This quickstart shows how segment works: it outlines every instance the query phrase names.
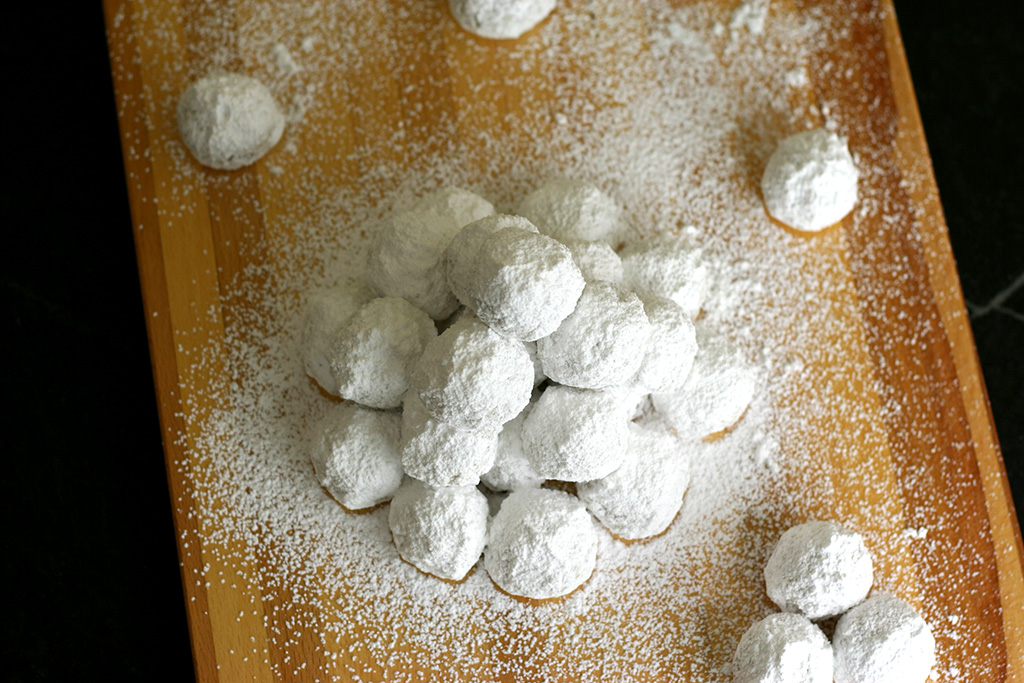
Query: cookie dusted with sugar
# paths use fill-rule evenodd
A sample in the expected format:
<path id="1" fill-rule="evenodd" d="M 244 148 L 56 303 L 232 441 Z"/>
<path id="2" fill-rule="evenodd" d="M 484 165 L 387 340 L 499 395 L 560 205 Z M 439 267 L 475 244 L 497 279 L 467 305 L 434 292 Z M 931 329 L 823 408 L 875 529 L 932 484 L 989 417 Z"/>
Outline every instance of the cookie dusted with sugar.
<path id="1" fill-rule="evenodd" d="M 481 476 L 481 481 L 492 491 L 501 492 L 540 486 L 544 480 L 533 469 L 522 447 L 522 426 L 530 408 L 529 405 L 521 414 L 504 425 L 498 437 L 494 463 L 491 469 Z"/>
<path id="2" fill-rule="evenodd" d="M 274 98 L 266 86 L 251 77 L 232 73 L 214 73 L 203 77 L 192 83 L 180 98 L 177 109 L 177 121 L 180 135 L 187 148 L 198 161 L 205 166 L 222 170 L 234 170 L 254 163 L 276 145 L 284 132 L 285 118 Z"/>
<path id="3" fill-rule="evenodd" d="M 484 561 L 487 572 L 498 587 L 511 595 L 540 600 L 567 595 L 582 585 L 591 575 L 596 565 L 597 537 L 591 517 L 579 500 L 565 492 L 540 488 L 518 490 L 506 497 L 491 524 Z"/>
<path id="4" fill-rule="evenodd" d="M 640 367 L 651 330 L 642 302 L 635 294 L 609 282 L 595 281 L 587 284 L 574 310 L 552 334 L 538 341 L 538 352 L 545 375 L 559 383 L 578 388 L 599 389 L 620 385 L 630 380 Z"/>
<path id="5" fill-rule="evenodd" d="M 454 238 L 446 254 L 446 268 L 449 285 L 460 301 L 475 312 L 478 318 L 498 332 L 525 341 L 534 341 L 553 332 L 573 310 L 584 287 L 584 279 L 567 248 L 556 240 L 523 227 L 526 220 L 518 217 L 491 216 L 469 225 Z M 467 244 L 461 244 L 464 234 Z"/>
<path id="6" fill-rule="evenodd" d="M 586 281 L 604 280 L 621 286 L 625 277 L 621 259 L 615 251 L 607 242 L 601 241 L 570 240 L 563 243 L 568 249 Z"/>
<path id="7" fill-rule="evenodd" d="M 486 497 L 474 487 L 457 487 L 435 488 L 414 480 L 407 480 L 395 494 L 391 502 L 388 521 L 395 544 L 401 557 L 421 571 L 443 579 L 461 581 L 481 557 L 487 538 L 489 509 Z"/>
<path id="8" fill-rule="evenodd" d="M 408 475 L 433 486 L 474 486 L 480 481 L 481 475 L 489 471 L 495 462 L 498 439 L 498 428 L 464 429 L 437 420 L 430 416 L 416 395 L 411 392 L 406 396 L 401 419 L 401 441 L 400 445 L 402 466 Z"/>
<path id="9" fill-rule="evenodd" d="M 342 325 L 330 347 L 329 360 L 339 396 L 370 407 L 386 409 L 399 407 L 409 386 L 409 377 L 413 367 L 426 347 L 437 335 L 433 321 L 424 313 L 402 298 L 386 297 L 371 300 L 359 308 L 346 323 Z"/>
<path id="10" fill-rule="evenodd" d="M 364 509 L 388 501 L 401 484 L 403 473 L 399 451 L 400 416 L 396 413 L 368 409 L 349 402 L 331 407 L 324 417 L 314 428 L 311 453 L 311 460 L 317 477 L 323 487 L 342 505 L 351 510 Z"/>
<path id="11" fill-rule="evenodd" d="M 548 182 L 525 197 L 517 206 L 515 213 L 525 217 L 537 226 L 541 232 L 563 243 L 575 240 L 593 241 L 598 240 L 606 242 L 614 248 L 619 246 L 625 232 L 621 211 L 617 203 L 593 184 L 577 180 L 557 179 Z"/>
<path id="12" fill-rule="evenodd" d="M 368 281 L 381 296 L 404 298 L 425 312 L 435 320 L 441 320 L 451 315 L 459 305 L 448 287 L 442 262 L 445 249 L 456 233 L 468 223 L 494 213 L 494 205 L 470 191 L 454 187 L 445 187 L 426 195 L 416 202 L 410 210 L 394 215 L 380 227 L 371 245 L 367 274 Z"/>
<path id="13" fill-rule="evenodd" d="M 547 479 L 580 482 L 605 477 L 619 467 L 624 459 L 629 438 L 628 419 L 623 398 L 618 392 L 584 390 L 552 384 L 543 392 L 524 420 L 522 432 L 522 446 L 532 468 L 538 475 Z"/>
<path id="14" fill-rule="evenodd" d="M 625 286 L 631 288 L 641 297 L 662 297 L 670 299 L 676 303 L 694 320 L 698 317 L 710 284 L 710 272 L 704 260 L 702 250 L 688 245 L 677 237 L 664 237 L 659 239 L 634 243 L 623 249 L 621 256 Z"/>
<path id="15" fill-rule="evenodd" d="M 544 20 L 556 5 L 555 0 L 449 0 L 450 11 L 460 26 L 467 31 L 479 36 L 492 39 L 511 39 L 518 38 Z"/>
<path id="16" fill-rule="evenodd" d="M 619 539 L 634 540 L 658 535 L 667 529 L 681 508 L 690 477 L 690 451 L 676 438 L 666 431 L 644 428 L 628 423 L 628 443 L 622 464 L 606 477 L 577 484 L 578 495 L 595 517 Z"/>
<path id="17" fill-rule="evenodd" d="M 935 662 L 935 639 L 926 621 L 907 603 L 893 596 L 882 595 L 872 597 L 851 609 L 839 619 L 833 637 L 835 683 L 924 683 L 929 677 Z"/>
<path id="18" fill-rule="evenodd" d="M 860 535 L 831 521 L 811 521 L 788 529 L 780 538 L 764 568 L 765 587 L 769 597 L 784 611 L 801 613 L 811 620 L 839 615 L 864 600 L 873 582 L 873 566 L 871 557 Z"/>
<path id="19" fill-rule="evenodd" d="M 314 292 L 309 298 L 306 308 L 300 336 L 300 344 L 303 350 L 303 362 L 306 373 L 317 382 L 319 386 L 329 393 L 338 395 L 338 383 L 332 372 L 330 362 L 330 350 L 334 340 L 340 330 L 362 305 L 374 298 L 374 292 L 362 281 L 356 283 Z"/>
<path id="20" fill-rule="evenodd" d="M 817 232 L 835 224 L 852 211 L 858 199 L 858 171 L 845 141 L 836 134 L 822 129 L 816 129 L 795 134 L 781 141 L 768 162 L 761 180 L 762 195 L 769 214 L 777 220 L 797 230 L 808 232 Z"/>
<path id="21" fill-rule="evenodd" d="M 833 650 L 823 632 L 806 618 L 796 614 L 780 613 L 770 615 L 752 625 L 741 637 L 733 659 L 733 682 L 738 683 L 833 683 Z"/>
<path id="22" fill-rule="evenodd" d="M 738 350 L 722 338 L 697 333 L 698 349 L 691 369 L 682 388 L 674 392 L 652 394 L 652 403 L 664 420 L 682 436 L 702 438 L 722 431 L 736 424 L 748 408 L 756 390 L 757 378 L 754 368 L 743 359 Z"/>
<path id="23" fill-rule="evenodd" d="M 496 428 L 518 415 L 529 402 L 534 386 L 534 366 L 523 342 L 500 335 L 481 322 L 471 318 L 458 321 L 427 345 L 412 374 L 410 386 L 433 418 L 461 428 Z"/>
<path id="24" fill-rule="evenodd" d="M 698 350 L 695 328 L 690 318 L 677 303 L 665 298 L 650 297 L 643 299 L 644 310 L 651 325 L 652 331 L 639 368 L 632 383 L 648 393 L 662 393 L 680 390 L 685 384 Z"/>

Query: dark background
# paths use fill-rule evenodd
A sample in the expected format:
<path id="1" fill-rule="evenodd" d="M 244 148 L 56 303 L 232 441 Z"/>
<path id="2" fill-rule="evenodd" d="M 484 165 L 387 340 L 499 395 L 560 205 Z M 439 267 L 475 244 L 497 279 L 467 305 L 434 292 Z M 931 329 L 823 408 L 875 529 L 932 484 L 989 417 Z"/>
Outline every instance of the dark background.
<path id="1" fill-rule="evenodd" d="M 3 359 L 2 451 L 5 465 L 0 476 L 0 565 L 4 570 L 0 669 L 7 680 L 142 679 L 188 680 L 193 673 L 123 169 L 100 3 L 35 3 L 11 12 L 1 28 L 4 72 L 3 153 L 8 179 L 0 183 L 0 214 L 5 236 L 0 277 L 0 349 Z M 1024 286 L 1004 296 L 1024 271 L 1024 223 L 1020 198 L 1024 182 L 1021 122 L 1024 2 L 900 1 L 896 4 L 951 237 L 1016 504 L 1024 504 L 1024 308 Z"/>

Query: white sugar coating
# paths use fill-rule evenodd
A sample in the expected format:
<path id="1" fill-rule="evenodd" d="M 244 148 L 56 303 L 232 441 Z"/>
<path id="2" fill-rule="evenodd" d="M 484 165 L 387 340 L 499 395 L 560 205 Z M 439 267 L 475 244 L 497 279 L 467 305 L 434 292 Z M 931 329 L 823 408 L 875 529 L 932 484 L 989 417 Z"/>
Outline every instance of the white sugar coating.
<path id="1" fill-rule="evenodd" d="M 525 418 L 521 436 L 523 449 L 534 471 L 542 478 L 579 482 L 602 478 L 613 472 L 622 462 L 625 456 L 629 436 L 628 419 L 621 395 L 613 391 L 582 390 L 553 384 L 545 390 Z"/>
<path id="2" fill-rule="evenodd" d="M 686 448 L 683 442 L 664 430 L 645 428 L 630 423 L 628 443 L 623 463 L 613 472 L 602 479 L 577 483 L 577 493 L 590 511 L 608 530 L 621 539 L 632 540 L 658 535 L 667 529 L 679 511 L 690 480 L 690 460 L 692 448 Z"/>
<path id="3" fill-rule="evenodd" d="M 547 599 L 562 596 L 572 592 L 586 581 L 594 571 L 597 553 L 597 537 L 591 517 L 579 500 L 565 492 L 540 488 L 516 490 L 506 498 L 492 521 L 485 554 L 485 567 L 492 580 L 504 591 L 513 595 L 534 599 Z"/>
<path id="4" fill-rule="evenodd" d="M 198 161 L 205 166 L 223 170 L 234 170 L 253 163 L 265 155 L 281 138 L 285 125 L 285 118 L 269 90 L 255 78 L 233 73 L 213 73 L 194 81 L 180 98 L 177 109 L 178 130 L 185 145 Z"/>
<path id="5" fill-rule="evenodd" d="M 428 343 L 437 337 L 436 328 L 431 318 L 404 299 L 392 297 L 372 299 L 359 308 L 346 323 L 342 325 L 330 347 L 329 360 L 339 396 L 370 407 L 386 409 L 399 407 L 409 386 L 409 375 Z"/>
<path id="6" fill-rule="evenodd" d="M 496 451 L 493 467 L 479 478 L 490 490 L 498 492 L 511 491 L 523 488 L 539 486 L 544 480 L 533 469 L 523 449 L 522 442 L 522 425 L 531 407 L 529 405 L 520 415 L 505 424 L 498 436 Z"/>
<path id="7" fill-rule="evenodd" d="M 643 299 L 644 310 L 651 325 L 651 332 L 641 364 L 632 382 L 647 393 L 661 393 L 679 391 L 685 384 L 697 353 L 697 341 L 695 328 L 690 318 L 679 305 L 669 299 L 652 297 Z"/>
<path id="8" fill-rule="evenodd" d="M 802 616 L 789 613 L 776 613 L 768 616 L 752 625 L 743 635 L 736 649 L 733 661 L 733 679 L 735 683 L 833 683 L 833 650 L 821 629 Z"/>
<path id="9" fill-rule="evenodd" d="M 456 310 L 458 303 L 448 287 L 442 262 L 445 249 L 456 233 L 465 225 L 475 220 L 494 213 L 493 204 L 468 190 L 450 186 L 441 188 L 422 197 L 410 210 L 394 215 L 379 228 L 371 245 L 367 273 L 367 279 L 380 295 L 405 298 L 436 320 L 444 319 Z"/>
<path id="10" fill-rule="evenodd" d="M 706 296 L 711 276 L 702 249 L 694 247 L 677 237 L 664 237 L 654 240 L 642 241 L 627 245 L 620 254 L 624 273 L 624 284 L 643 297 L 662 297 L 672 299 L 692 318 L 697 319 Z"/>
<path id="11" fill-rule="evenodd" d="M 489 511 L 486 497 L 473 486 L 435 488 L 414 480 L 407 480 L 396 492 L 391 502 L 388 523 L 395 544 L 401 557 L 421 571 L 443 579 L 462 580 L 481 557 L 487 538 Z"/>
<path id="12" fill-rule="evenodd" d="M 494 39 L 509 39 L 518 38 L 541 22 L 555 8 L 556 0 L 449 0 L 449 6 L 454 19 L 466 30 L 482 37 Z"/>
<path id="13" fill-rule="evenodd" d="M 852 211 L 858 199 L 858 171 L 844 139 L 835 133 L 820 128 L 795 134 L 781 141 L 769 160 L 761 180 L 761 188 L 766 208 L 771 216 L 791 227 L 801 231 L 816 232 L 835 224 Z"/>
<path id="14" fill-rule="evenodd" d="M 446 254 L 446 269 L 450 288 L 460 301 L 475 312 L 478 318 L 499 333 L 526 341 L 534 341 L 551 333 L 572 312 L 585 284 L 583 278 L 568 249 L 558 241 L 517 225 L 527 219 L 519 219 L 507 227 L 491 230 L 507 220 L 489 220 L 498 217 L 490 217 L 469 225 L 456 235 Z"/>
<path id="15" fill-rule="evenodd" d="M 400 416 L 396 413 L 375 410 L 348 403 L 331 406 L 323 418 L 314 426 L 310 458 L 321 485 L 342 505 L 351 510 L 365 509 L 389 500 L 402 482 L 403 472 L 399 450 Z"/>
<path id="16" fill-rule="evenodd" d="M 463 286 L 473 281 L 473 272 L 478 254 L 486 241 L 497 232 L 511 228 L 515 228 L 534 233 L 538 232 L 537 227 L 524 217 L 507 214 L 493 214 L 474 221 L 464 226 L 452 239 L 445 250 L 443 263 L 447 281 L 452 292 L 460 301 L 467 301 L 472 298 L 470 292 Z"/>
<path id="17" fill-rule="evenodd" d="M 607 242 L 587 240 L 569 240 L 563 243 L 568 249 L 586 281 L 603 280 L 622 285 L 624 278 L 624 274 L 621 258 Z"/>
<path id="18" fill-rule="evenodd" d="M 755 394 L 757 383 L 756 369 L 742 358 L 739 350 L 720 337 L 703 335 L 698 331 L 697 339 L 698 349 L 691 370 L 682 388 L 675 392 L 652 394 L 652 401 L 655 408 L 670 425 L 682 436 L 701 438 L 724 430 L 732 426 L 743 416 Z"/>
<path id="19" fill-rule="evenodd" d="M 623 238 L 625 232 L 621 210 L 615 200 L 590 183 L 572 179 L 557 179 L 540 186 L 520 201 L 516 208 L 516 213 L 530 220 L 544 233 L 563 243 L 575 240 L 594 241 L 599 240 L 607 242 L 613 247 L 617 247 Z"/>
<path id="20" fill-rule="evenodd" d="M 412 374 L 410 386 L 418 395 L 427 411 L 436 419 L 463 428 L 496 428 L 518 415 L 528 403 L 534 386 L 534 367 L 523 342 L 502 336 L 478 320 L 466 319 L 455 323 L 428 345 L 416 365 Z"/>
<path id="21" fill-rule="evenodd" d="M 404 402 L 401 423 L 401 464 L 408 475 L 434 486 L 472 486 L 478 483 L 482 474 L 491 469 L 495 461 L 498 438 L 497 428 L 477 429 L 464 429 L 436 420 L 429 415 L 414 392 L 409 392 Z"/>
<path id="22" fill-rule="evenodd" d="M 609 282 L 595 281 L 586 285 L 573 313 L 566 318 L 556 331 L 538 341 L 538 352 L 545 375 L 558 382 L 573 387 L 597 389 L 620 385 L 628 381 L 638 370 L 643 357 L 640 350 L 644 349 L 652 330 L 641 301 L 635 294 Z"/>
<path id="23" fill-rule="evenodd" d="M 768 596 L 785 612 L 798 612 L 812 620 L 838 615 L 864 600 L 873 582 L 873 562 L 861 535 L 830 521 L 811 521 L 791 528 L 782 534 L 764 568 L 765 585 Z"/>
<path id="24" fill-rule="evenodd" d="M 358 308 L 375 296 L 373 292 L 362 280 L 354 284 L 340 286 L 325 290 L 318 290 L 309 295 L 303 322 L 301 341 L 305 371 L 312 378 L 327 392 L 337 395 L 338 389 L 337 383 L 330 366 L 330 349 L 337 334 L 343 325 L 352 317 Z"/>
<path id="25" fill-rule="evenodd" d="M 852 608 L 838 620 L 833 637 L 835 683 L 924 683 L 929 677 L 935 662 L 935 639 L 927 622 L 905 601 L 890 595 L 877 595 Z"/>

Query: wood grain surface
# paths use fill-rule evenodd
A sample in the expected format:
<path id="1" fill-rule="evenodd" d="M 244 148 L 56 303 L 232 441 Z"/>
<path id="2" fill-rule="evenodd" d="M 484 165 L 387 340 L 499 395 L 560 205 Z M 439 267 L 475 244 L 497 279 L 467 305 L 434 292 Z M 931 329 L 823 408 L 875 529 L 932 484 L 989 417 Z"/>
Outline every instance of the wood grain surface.
<path id="1" fill-rule="evenodd" d="M 844 265 L 836 296 L 849 296 L 853 315 L 842 324 L 842 363 L 859 369 L 881 389 L 864 401 L 875 417 L 854 467 L 877 474 L 885 495 L 866 508 L 862 496 L 843 496 L 843 471 L 832 473 L 838 496 L 833 510 L 870 528 L 894 505 L 909 527 L 927 527 L 937 544 L 957 550 L 957 557 L 935 557 L 925 544 L 911 545 L 906 557 L 882 559 L 881 566 L 927 593 L 936 614 L 957 612 L 959 639 L 941 643 L 937 680 L 1024 680 L 1024 553 L 924 139 L 895 16 L 888 0 L 835 3 L 872 18 L 811 55 L 811 63 L 856 71 L 863 90 L 852 92 L 833 79 L 812 77 L 813 96 L 843 108 L 848 117 L 881 122 L 859 130 L 892 137 L 878 147 L 890 171 L 885 181 L 893 219 L 901 227 L 882 249 L 872 225 L 846 225 L 822 237 L 822 249 L 831 250 Z M 251 264 L 274 263 L 272 244 L 287 244 L 292 237 L 278 228 L 283 211 L 294 217 L 300 189 L 269 180 L 277 171 L 264 161 L 206 183 L 201 173 L 177 173 L 174 115 L 162 94 L 183 92 L 189 73 L 201 72 L 211 64 L 203 18 L 217 3 L 183 0 L 147 3 L 144 13 L 130 0 L 104 0 L 143 294 L 149 317 L 149 336 L 177 526 L 197 677 L 202 681 L 353 679 L 347 666 L 323 656 L 316 629 L 322 615 L 302 615 L 308 625 L 293 637 L 277 638 L 293 617 L 264 608 L 263 595 L 287 592 L 287 586 L 251 584 L 241 564 L 252 560 L 242 547 L 200 548 L 204 523 L 187 476 L 201 477 L 211 455 L 202 451 L 201 418 L 211 410 L 232 410 L 218 388 L 226 370 L 216 357 L 195 358 L 222 342 L 234 316 L 246 315 L 224 301 L 230 283 Z M 365 138 L 350 144 L 389 145 L 391 129 L 401 121 L 420 129 L 449 109 L 459 116 L 459 127 L 478 126 L 497 132 L 529 114 L 514 91 L 503 92 L 502 107 L 468 111 L 472 79 L 447 72 L 442 60 L 459 60 L 466 43 L 452 40 L 445 55 L 426 55 L 414 68 L 434 73 L 437 90 L 411 95 L 396 83 L 390 90 L 373 87 L 392 78 L 395 54 L 366 55 L 364 91 L 352 90 L 310 113 L 299 142 L 306 154 L 316 158 L 326 143 L 314 134 L 319 126 L 337 126 L 351 114 L 350 102 L 361 101 L 372 114 L 355 126 Z M 534 88 L 573 79 L 573 68 L 613 68 L 620 55 L 606 54 L 604 65 L 554 63 L 535 80 Z M 341 165 L 318 176 L 324 187 L 357 186 L 363 169 Z M 682 652 L 658 680 L 689 680 L 686 652 Z M 410 679 L 366 660 L 361 680 Z M 481 73 L 497 68 L 502 55 L 495 50 L 488 61 L 472 60 Z M 773 11 L 802 11 L 802 2 L 773 4 Z M 229 4 L 242 25 L 247 3 L 237 0 Z M 914 408 L 900 412 L 882 409 L 894 402 Z M 360 21 L 387 22 L 387 16 L 360 16 Z M 851 148 L 871 144 L 853 133 Z M 836 439 L 823 424 L 821 440 Z M 484 152 L 469 164 L 486 166 Z M 636 31 L 654 30 L 636 19 Z M 728 580 L 709 573 L 709 584 Z M 623 16 L 637 14 L 625 2 Z"/>

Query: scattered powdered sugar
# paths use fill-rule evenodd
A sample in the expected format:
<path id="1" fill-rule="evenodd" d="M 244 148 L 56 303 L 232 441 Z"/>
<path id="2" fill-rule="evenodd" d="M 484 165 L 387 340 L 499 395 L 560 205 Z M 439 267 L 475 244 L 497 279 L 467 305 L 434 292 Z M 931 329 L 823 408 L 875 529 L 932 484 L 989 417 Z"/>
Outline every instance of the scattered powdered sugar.
<path id="1" fill-rule="evenodd" d="M 895 368 L 861 355 L 866 316 L 906 304 L 916 333 L 942 324 L 921 301 L 896 299 L 887 283 L 923 268 L 913 252 L 892 260 L 889 239 L 912 222 L 912 213 L 889 194 L 893 112 L 878 102 L 871 117 L 849 112 L 793 73 L 854 88 L 845 66 L 876 56 L 878 44 L 845 56 L 819 56 L 831 43 L 879 31 L 876 11 L 774 5 L 763 34 L 722 35 L 735 7 L 718 2 L 565 3 L 523 41 L 507 44 L 495 70 L 426 69 L 427 64 L 490 59 L 494 45 L 451 29 L 451 19 L 441 3 L 248 2 L 243 12 L 212 4 L 188 20 L 190 61 L 159 58 L 182 39 L 157 2 L 131 2 L 112 42 L 114 76 L 121 83 L 135 62 L 154 64 L 138 95 L 118 89 L 126 158 L 152 154 L 170 171 L 159 178 L 132 170 L 127 181 L 141 196 L 154 181 L 169 186 L 154 211 L 170 229 L 205 212 L 207 191 L 244 232 L 220 234 L 188 255 L 229 246 L 232 257 L 219 262 L 220 301 L 198 301 L 192 322 L 175 322 L 182 409 L 167 425 L 184 570 L 194 616 L 204 619 L 207 591 L 245 605 L 238 631 L 265 633 L 266 640 L 218 654 L 218 666 L 256 660 L 281 677 L 317 671 L 321 680 L 561 680 L 569 671 L 584 680 L 731 680 L 730 658 L 745 627 L 769 610 L 761 568 L 780 529 L 825 513 L 859 528 L 877 560 L 875 586 L 920 601 L 939 638 L 942 673 L 949 680 L 981 680 L 999 667 L 988 651 L 956 645 L 981 631 L 973 611 L 954 623 L 929 596 L 949 591 L 975 598 L 973 575 L 989 571 L 975 552 L 927 517 L 946 513 L 928 500 L 906 512 L 899 487 L 864 453 L 890 452 L 902 460 L 946 448 L 927 439 L 927 423 L 911 423 L 907 443 L 890 441 L 881 419 L 897 424 L 935 408 L 920 396 L 895 393 L 883 381 L 886 372 L 928 373 L 920 367 Z M 479 567 L 457 586 L 435 580 L 401 560 L 388 528 L 388 508 L 348 515 L 321 489 L 309 459 L 308 430 L 334 407 L 309 379 L 300 358 L 304 293 L 357 280 L 365 270 L 372 240 L 417 199 L 444 185 L 463 185 L 505 212 L 546 178 L 583 177 L 619 202 L 625 240 L 647 242 L 680 232 L 700 247 L 710 275 L 699 326 L 729 341 L 739 359 L 757 369 L 758 387 L 741 422 L 717 439 L 693 444 L 690 485 L 677 518 L 660 538 L 625 546 L 596 524 L 597 568 L 579 590 L 556 603 L 523 604 L 499 592 Z M 272 157 L 283 173 L 259 176 L 259 192 L 231 199 L 251 178 L 206 173 L 191 160 L 174 127 L 175 106 L 188 83 L 212 70 L 236 68 L 239 60 L 282 101 L 306 103 Z M 848 221 L 862 251 L 847 251 L 838 234 L 827 232 L 808 240 L 779 229 L 765 215 L 758 180 L 776 142 L 795 131 L 822 124 L 849 138 L 861 175 L 859 204 Z M 301 40 L 302 70 L 277 80 L 272 46 Z M 848 260 L 884 264 L 878 280 L 850 278 Z M 903 567 L 910 556 L 927 559 L 944 579 L 919 578 Z M 491 127 L 485 114 L 500 103 L 517 124 Z M 423 272 L 436 272 L 446 239 L 440 238 Z M 575 77 L 553 82 L 548 75 L 563 63 Z M 927 538 L 908 538 L 902 531 L 928 525 Z"/>

